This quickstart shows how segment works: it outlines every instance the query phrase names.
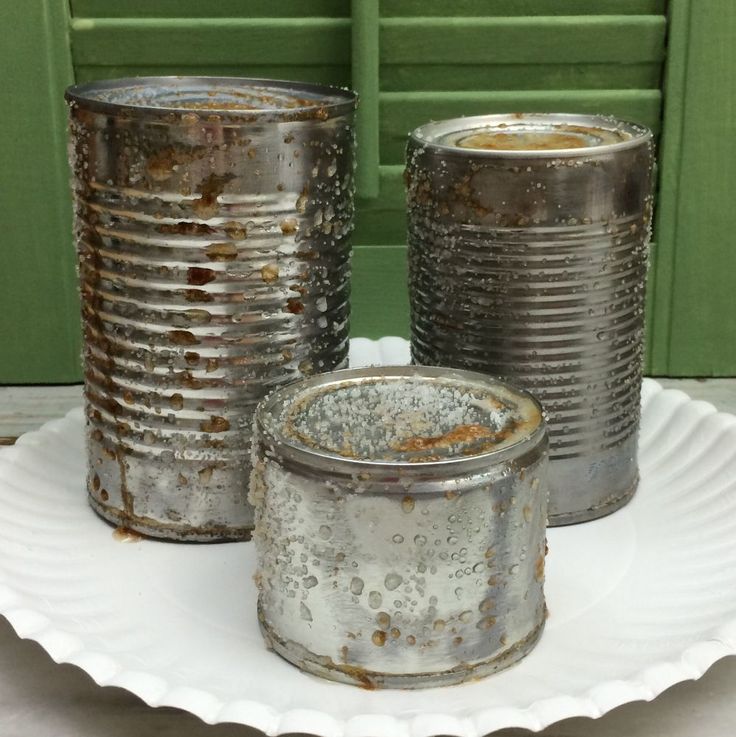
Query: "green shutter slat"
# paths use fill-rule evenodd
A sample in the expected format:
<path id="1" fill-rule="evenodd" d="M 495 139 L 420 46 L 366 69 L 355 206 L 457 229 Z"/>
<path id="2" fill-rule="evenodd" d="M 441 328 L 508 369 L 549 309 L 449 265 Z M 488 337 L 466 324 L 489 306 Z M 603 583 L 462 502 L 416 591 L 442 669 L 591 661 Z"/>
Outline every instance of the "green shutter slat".
<path id="1" fill-rule="evenodd" d="M 461 66 L 444 64 L 400 65 L 382 65 L 380 73 L 382 89 L 386 91 L 469 90 L 590 89 L 659 89 L 661 76 L 661 63 L 657 61 L 632 64 L 592 63 L 558 64 L 531 63 L 527 64 L 466 64 Z"/>
<path id="2" fill-rule="evenodd" d="M 191 65 L 195 59 L 201 63 L 242 65 L 261 64 L 266 60 L 271 64 L 344 65 L 350 61 L 350 19 L 335 18 L 165 19 L 85 19 L 73 19 L 71 26 L 71 39 L 74 62 L 79 65 Z"/>
<path id="3" fill-rule="evenodd" d="M 164 18 L 235 17 L 293 17 L 316 16 L 348 17 L 350 13 L 350 0 L 216 0 L 209 2 L 198 0 L 71 0 L 71 12 L 74 17 L 141 18 L 159 17 Z"/>
<path id="4" fill-rule="evenodd" d="M 378 0 L 352 0 L 352 86 L 360 95 L 360 104 L 356 112 L 357 158 L 358 164 L 356 172 L 356 195 L 362 198 L 376 198 L 379 193 L 379 35 Z"/>
<path id="5" fill-rule="evenodd" d="M 3 263 L 0 269 L 0 383 L 70 382 L 80 379 L 80 325 L 68 184 L 70 176 L 66 160 L 66 112 L 62 90 L 74 80 L 68 45 L 66 7 L 55 0 L 30 3 L 7 3 L 3 9 L 4 38 L 0 48 L 0 65 L 9 72 L 0 90 L 0 104 L 12 113 L 5 117 L 0 145 L 0 255 Z"/>
<path id="6" fill-rule="evenodd" d="M 677 235 L 678 203 L 682 172 L 683 124 L 685 102 L 690 16 L 690 0 L 682 0 L 672 5 L 669 18 L 669 55 L 664 83 L 663 127 L 658 155 L 659 177 L 655 215 L 655 227 L 658 243 L 657 248 L 651 250 L 649 275 L 646 298 L 646 336 L 647 344 L 645 370 L 652 375 L 666 375 L 670 367 L 670 344 L 673 296 L 672 292 Z"/>
<path id="7" fill-rule="evenodd" d="M 392 244 L 405 244 L 406 230 L 404 164 L 396 165 L 380 165 L 379 170 L 379 181 L 380 197 L 369 201 L 361 202 L 356 212 L 356 226 L 353 238 L 354 245 Z"/>
<path id="8" fill-rule="evenodd" d="M 736 190 L 736 137 L 734 133 L 734 113 L 736 109 L 736 4 L 731 0 L 713 0 L 707 4 L 697 0 L 673 2 L 671 45 L 678 61 L 670 68 L 666 88 L 666 126 L 661 163 L 662 190 L 658 225 L 663 228 L 658 259 L 655 330 L 667 342 L 666 363 L 658 355 L 657 368 L 671 375 L 719 376 L 736 374 L 736 296 L 734 236 L 736 229 L 734 197 Z"/>
<path id="9" fill-rule="evenodd" d="M 667 0 L 477 0 L 381 0 L 381 12 L 384 17 L 395 16 L 521 16 L 550 15 L 657 14 L 664 14 Z"/>
<path id="10" fill-rule="evenodd" d="M 351 290 L 351 335 L 376 338 L 389 334 L 407 337 L 409 333 L 406 250 L 404 246 L 373 246 L 367 247 L 355 246 L 353 258 L 353 276 Z"/>
<path id="11" fill-rule="evenodd" d="M 385 92 L 381 94 L 381 161 L 386 164 L 396 164 L 403 161 L 407 132 L 428 121 L 467 115 L 508 112 L 571 112 L 613 115 L 645 124 L 656 132 L 660 126 L 661 93 L 657 90 L 546 90 L 542 91 L 459 92 Z"/>
<path id="12" fill-rule="evenodd" d="M 571 16 L 517 17 L 384 18 L 381 22 L 381 62 L 385 64 L 421 64 L 427 62 L 449 64 L 580 63 L 603 62 L 631 63 L 662 60 L 664 54 L 665 20 L 662 16 Z"/>

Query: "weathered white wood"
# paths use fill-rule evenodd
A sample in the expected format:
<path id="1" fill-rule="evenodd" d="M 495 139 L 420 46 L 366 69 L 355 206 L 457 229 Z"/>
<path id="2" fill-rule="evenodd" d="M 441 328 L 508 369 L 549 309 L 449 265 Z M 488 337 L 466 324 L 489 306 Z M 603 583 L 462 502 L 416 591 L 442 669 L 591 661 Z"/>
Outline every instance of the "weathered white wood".
<path id="1" fill-rule="evenodd" d="M 68 386 L 8 386 L 0 387 L 0 438 L 12 438 L 30 430 L 36 429 L 49 420 L 62 416 L 72 408 L 82 404 L 82 385 L 70 385 Z"/>

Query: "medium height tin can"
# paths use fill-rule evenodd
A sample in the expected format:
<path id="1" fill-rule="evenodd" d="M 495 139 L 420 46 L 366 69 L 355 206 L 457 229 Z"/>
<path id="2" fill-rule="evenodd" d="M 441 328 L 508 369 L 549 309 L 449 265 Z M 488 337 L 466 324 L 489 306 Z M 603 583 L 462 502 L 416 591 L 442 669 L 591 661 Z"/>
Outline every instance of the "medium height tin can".
<path id="1" fill-rule="evenodd" d="M 427 124 L 411 133 L 407 153 L 409 262 L 413 360 L 418 363 L 472 368 L 510 379 L 536 394 L 549 414 L 550 446 L 550 525 L 600 518 L 627 503 L 639 481 L 636 458 L 641 374 L 644 294 L 652 205 L 653 146 L 651 132 L 637 125 L 597 116 L 519 114 L 472 117 Z"/>
<path id="2" fill-rule="evenodd" d="M 545 554 L 547 437 L 540 405 L 529 394 L 481 374 L 459 370 L 418 367 L 387 367 L 340 371 L 307 379 L 274 392 L 256 410 L 251 493 L 256 509 L 257 572 L 259 619 L 265 639 L 276 652 L 308 673 L 369 688 L 388 687 L 415 688 L 456 683 L 493 673 L 525 656 L 540 636 L 545 618 L 543 583 Z"/>
<path id="3" fill-rule="evenodd" d="M 306 375 L 343 366 L 347 362 L 350 247 L 353 213 L 354 93 L 324 86 L 233 78 L 170 77 L 125 79 L 79 85 L 66 91 L 70 110 L 70 144 L 82 304 L 90 504 L 110 522 L 156 537 L 193 540 L 241 539 L 249 534 L 254 518 L 246 499 L 252 414 L 258 400 L 272 388 Z"/>

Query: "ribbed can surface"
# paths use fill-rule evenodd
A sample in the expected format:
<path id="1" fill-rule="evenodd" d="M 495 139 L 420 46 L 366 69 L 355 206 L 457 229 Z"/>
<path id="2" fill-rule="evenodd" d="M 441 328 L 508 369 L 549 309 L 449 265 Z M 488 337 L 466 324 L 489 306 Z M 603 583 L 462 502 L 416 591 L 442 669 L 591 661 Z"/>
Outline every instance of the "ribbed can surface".
<path id="1" fill-rule="evenodd" d="M 473 372 L 427 367 L 388 367 L 340 371 L 297 382 L 270 395 L 256 410 L 251 496 L 256 508 L 255 540 L 258 554 L 259 619 L 265 639 L 276 652 L 308 673 L 369 688 L 415 688 L 456 683 L 494 673 L 523 657 L 539 639 L 545 620 L 543 585 L 545 556 L 547 436 L 540 405 L 525 392 Z"/>
<path id="2" fill-rule="evenodd" d="M 651 132 L 638 126 L 602 117 L 562 115 L 494 115 L 437 122 L 421 127 L 410 136 L 407 153 L 409 267 L 413 359 L 416 363 L 468 368 L 507 378 L 537 395 L 549 415 L 550 449 L 550 524 L 565 524 L 603 516 L 625 504 L 634 492 L 638 479 L 636 455 L 641 375 L 644 295 L 651 217 L 653 152 Z"/>
<path id="3" fill-rule="evenodd" d="M 195 540 L 238 539 L 249 536 L 254 514 L 246 501 L 252 416 L 256 403 L 272 388 L 301 377 L 347 364 L 354 155 L 353 93 L 327 87 L 263 80 L 173 77 L 125 79 L 75 86 L 66 91 L 70 110 L 70 145 L 82 305 L 90 503 L 107 520 L 151 536 Z"/>

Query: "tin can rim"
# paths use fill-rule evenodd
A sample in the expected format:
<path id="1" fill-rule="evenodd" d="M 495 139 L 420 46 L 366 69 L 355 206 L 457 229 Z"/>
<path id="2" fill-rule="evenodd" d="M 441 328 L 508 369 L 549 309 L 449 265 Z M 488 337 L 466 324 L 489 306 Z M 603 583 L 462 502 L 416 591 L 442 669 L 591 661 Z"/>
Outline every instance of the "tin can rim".
<path id="1" fill-rule="evenodd" d="M 467 157 L 512 159 L 589 157 L 613 153 L 640 146 L 653 139 L 653 132 L 642 124 L 613 116 L 564 113 L 503 113 L 453 118 L 429 122 L 414 129 L 409 135 L 409 141 L 416 145 L 451 155 Z M 460 135 L 491 127 L 500 127 L 518 126 L 523 123 L 547 126 L 548 132 L 555 132 L 555 127 L 567 126 L 584 127 L 606 131 L 623 133 L 630 137 L 616 142 L 567 148 L 536 149 L 532 148 L 514 149 L 488 149 L 457 146 L 440 139 L 454 133 Z"/>
<path id="2" fill-rule="evenodd" d="M 184 75 L 129 77 L 92 81 L 69 86 L 65 92 L 65 100 L 71 105 L 77 105 L 86 110 L 113 115 L 128 114 L 159 116 L 197 114 L 202 116 L 217 115 L 236 121 L 282 121 L 312 119 L 320 121 L 353 111 L 357 104 L 358 95 L 355 91 L 330 85 L 264 78 Z M 295 100 L 300 95 L 313 96 L 313 101 L 303 100 L 306 104 L 289 107 L 269 107 L 244 109 L 212 106 L 200 107 L 173 104 L 149 105 L 123 99 L 115 100 L 113 96 L 117 90 L 121 95 L 126 91 L 160 88 L 171 93 L 197 86 L 204 95 L 208 89 L 227 88 L 244 91 L 258 89 L 284 94 L 293 93 Z M 111 97 L 105 98 L 106 93 Z"/>
<path id="3" fill-rule="evenodd" d="M 541 444 L 547 435 L 543 406 L 533 394 L 511 383 L 484 373 L 462 369 L 412 365 L 375 367 L 351 368 L 320 374 L 288 384 L 275 390 L 259 403 L 254 414 L 254 423 L 258 431 L 254 436 L 254 442 L 258 435 L 268 440 L 279 455 L 311 468 L 353 474 L 362 471 L 398 472 L 403 476 L 422 476 L 436 472 L 441 475 L 471 472 L 492 467 L 510 458 L 518 457 Z M 314 390 L 374 379 L 416 377 L 432 380 L 452 379 L 491 389 L 499 387 L 531 402 L 539 417 L 535 426 L 516 440 L 502 447 L 466 456 L 454 456 L 431 461 L 387 460 L 348 457 L 322 449 L 306 448 L 279 432 L 272 432 L 265 421 L 276 405 L 294 401 Z"/>

